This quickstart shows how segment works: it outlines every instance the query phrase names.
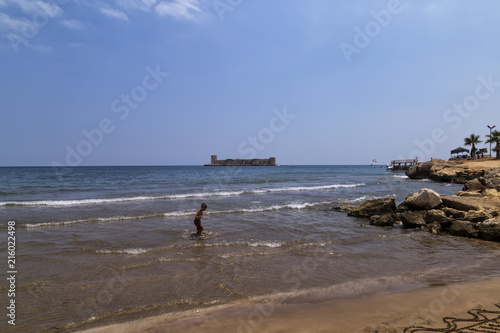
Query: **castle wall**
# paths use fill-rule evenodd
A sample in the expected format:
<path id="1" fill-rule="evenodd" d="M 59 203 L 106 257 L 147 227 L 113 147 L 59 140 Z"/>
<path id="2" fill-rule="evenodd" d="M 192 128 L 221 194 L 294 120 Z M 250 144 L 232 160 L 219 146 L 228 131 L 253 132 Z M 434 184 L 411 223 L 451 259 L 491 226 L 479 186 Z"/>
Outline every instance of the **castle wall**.
<path id="1" fill-rule="evenodd" d="M 211 164 L 205 164 L 205 166 L 276 166 L 276 158 L 272 157 L 268 159 L 234 159 L 218 160 L 216 155 L 211 155 Z"/>

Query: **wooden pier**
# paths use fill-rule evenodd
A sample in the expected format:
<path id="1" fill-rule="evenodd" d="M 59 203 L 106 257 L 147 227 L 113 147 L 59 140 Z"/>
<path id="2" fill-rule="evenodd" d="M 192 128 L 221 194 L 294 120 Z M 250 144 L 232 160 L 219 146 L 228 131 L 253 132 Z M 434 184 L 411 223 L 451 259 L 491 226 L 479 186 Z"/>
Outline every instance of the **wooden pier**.
<path id="1" fill-rule="evenodd" d="M 387 166 L 388 169 L 393 170 L 406 170 L 411 166 L 417 164 L 418 164 L 418 159 L 408 159 L 404 160 L 392 160 L 390 164 L 390 165 Z"/>

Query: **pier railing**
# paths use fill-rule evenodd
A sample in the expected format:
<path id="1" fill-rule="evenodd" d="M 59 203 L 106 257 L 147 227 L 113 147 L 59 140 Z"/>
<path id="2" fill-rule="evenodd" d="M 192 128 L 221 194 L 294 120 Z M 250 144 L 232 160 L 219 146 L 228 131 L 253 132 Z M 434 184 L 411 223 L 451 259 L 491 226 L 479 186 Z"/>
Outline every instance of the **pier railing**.
<path id="1" fill-rule="evenodd" d="M 392 160 L 391 163 L 391 169 L 394 170 L 405 170 L 409 167 L 413 165 L 418 164 L 418 159 L 407 159 L 403 160 Z"/>
<path id="2" fill-rule="evenodd" d="M 401 164 L 408 163 L 406 164 L 411 163 L 416 164 L 418 163 L 418 159 L 406 159 L 404 160 L 393 160 L 392 159 L 391 164 Z"/>

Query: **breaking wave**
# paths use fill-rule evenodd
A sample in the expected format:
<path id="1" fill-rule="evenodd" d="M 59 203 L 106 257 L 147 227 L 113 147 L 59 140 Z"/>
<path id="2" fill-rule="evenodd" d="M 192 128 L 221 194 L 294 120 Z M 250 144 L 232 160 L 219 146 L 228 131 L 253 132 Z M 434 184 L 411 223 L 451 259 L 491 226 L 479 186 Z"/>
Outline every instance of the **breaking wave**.
<path id="1" fill-rule="evenodd" d="M 145 215 L 131 216 L 120 216 L 101 218 L 94 218 L 64 221 L 60 221 L 36 223 L 21 224 L 18 226 L 28 228 L 51 227 L 65 226 L 80 223 L 107 223 L 134 220 L 140 220 L 156 218 L 169 218 L 193 216 L 194 212 L 193 210 L 188 210 L 184 211 L 177 211 Z M 318 202 L 316 203 L 290 203 L 282 205 L 274 205 L 265 207 L 243 208 L 228 210 L 211 211 L 208 215 L 229 214 L 241 214 L 256 213 L 291 209 L 295 210 L 306 209 L 322 206 L 330 202 Z"/>
<path id="2" fill-rule="evenodd" d="M 277 192 L 311 191 L 318 190 L 329 190 L 341 188 L 352 188 L 366 185 L 364 184 L 331 184 L 333 185 L 311 186 L 302 186 L 290 187 L 272 188 L 258 189 L 242 191 L 228 191 L 175 194 L 160 196 L 144 196 L 113 198 L 91 199 L 67 200 L 50 200 L 28 201 L 20 201 L 0 202 L 0 207 L 17 206 L 50 206 L 54 207 L 63 206 L 94 205 L 144 201 L 165 200 L 173 200 L 202 197 L 237 196 L 248 194 L 257 194 Z"/>

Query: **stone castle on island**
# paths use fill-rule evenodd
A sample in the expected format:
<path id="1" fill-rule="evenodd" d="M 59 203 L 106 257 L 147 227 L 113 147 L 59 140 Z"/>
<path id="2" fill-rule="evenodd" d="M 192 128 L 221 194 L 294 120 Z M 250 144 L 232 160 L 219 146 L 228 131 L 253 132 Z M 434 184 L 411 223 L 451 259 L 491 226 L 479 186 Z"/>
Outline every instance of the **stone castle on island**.
<path id="1" fill-rule="evenodd" d="M 277 166 L 275 156 L 268 159 L 234 159 L 218 160 L 216 155 L 211 155 L 211 164 L 205 164 L 205 166 Z"/>

